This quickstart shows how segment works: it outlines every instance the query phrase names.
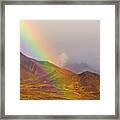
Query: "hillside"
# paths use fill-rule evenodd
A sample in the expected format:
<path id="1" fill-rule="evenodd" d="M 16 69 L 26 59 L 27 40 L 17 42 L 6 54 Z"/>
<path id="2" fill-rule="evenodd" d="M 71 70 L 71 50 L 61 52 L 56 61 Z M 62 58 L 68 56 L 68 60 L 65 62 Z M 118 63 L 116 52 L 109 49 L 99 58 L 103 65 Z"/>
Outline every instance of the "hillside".
<path id="1" fill-rule="evenodd" d="M 34 59 L 28 57 L 20 53 L 20 99 L 23 100 L 41 100 L 39 99 L 46 100 L 55 100 L 59 99 L 70 100 L 78 100 L 87 99 L 85 100 L 94 99 L 99 99 L 99 75 L 89 72 L 85 72 L 80 74 L 76 74 L 71 71 L 59 67 L 47 61 L 38 61 Z"/>

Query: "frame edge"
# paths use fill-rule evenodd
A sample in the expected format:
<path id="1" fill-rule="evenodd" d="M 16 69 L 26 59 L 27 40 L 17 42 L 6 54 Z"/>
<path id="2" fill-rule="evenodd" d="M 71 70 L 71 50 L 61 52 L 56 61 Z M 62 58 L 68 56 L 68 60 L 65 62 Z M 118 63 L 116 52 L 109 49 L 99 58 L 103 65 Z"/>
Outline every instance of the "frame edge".
<path id="1" fill-rule="evenodd" d="M 0 103 L 1 101 L 0 105 L 1 109 L 0 118 L 5 119 L 3 118 L 12 119 L 31 119 L 63 119 L 63 118 L 66 119 L 86 119 L 84 118 L 91 119 L 105 119 L 109 118 L 106 116 L 109 116 L 110 120 L 111 118 L 115 118 L 119 119 L 119 98 L 116 98 L 117 96 L 119 97 L 119 66 L 118 68 L 119 62 L 119 26 L 118 28 L 119 24 L 119 10 L 120 8 L 119 1 L 114 1 L 114 2 L 112 0 L 108 1 L 77 1 L 78 2 L 75 4 L 81 3 L 82 5 L 85 4 L 91 4 L 95 3 L 95 5 L 100 4 L 107 4 L 108 6 L 108 2 L 110 4 L 114 4 L 115 6 L 115 57 L 116 61 L 115 66 L 116 67 L 115 70 L 115 88 L 116 86 L 115 92 L 115 115 L 102 115 L 100 115 L 104 117 L 102 117 L 98 116 L 97 118 L 94 114 L 94 117 L 88 115 L 88 117 L 87 117 L 80 115 L 81 116 L 77 115 L 76 117 L 70 117 L 72 118 L 65 116 L 67 115 L 61 115 L 61 118 L 59 115 L 51 116 L 53 115 L 47 116 L 41 115 L 41 118 L 40 118 L 39 114 L 38 116 L 30 115 L 30 117 L 29 117 L 26 115 L 15 115 L 17 116 L 11 115 L 5 115 L 5 104 L 2 103 L 5 103 L 5 80 L 4 82 L 5 78 L 5 5 L 13 5 L 17 3 L 17 5 L 20 5 L 24 3 L 25 2 L 24 6 L 25 5 L 28 5 L 29 2 L 31 3 L 29 5 L 34 4 L 32 3 L 37 4 L 41 2 L 41 5 L 46 4 L 63 4 L 67 4 L 70 2 L 68 1 L 60 1 L 56 2 L 54 1 L 50 2 L 46 1 L 3 1 L 1 3 L 1 56 L 1 73 L 0 75 L 1 79 L 0 84 L 1 86 Z M 72 4 L 76 1 L 71 1 L 70 5 L 71 4 Z"/>

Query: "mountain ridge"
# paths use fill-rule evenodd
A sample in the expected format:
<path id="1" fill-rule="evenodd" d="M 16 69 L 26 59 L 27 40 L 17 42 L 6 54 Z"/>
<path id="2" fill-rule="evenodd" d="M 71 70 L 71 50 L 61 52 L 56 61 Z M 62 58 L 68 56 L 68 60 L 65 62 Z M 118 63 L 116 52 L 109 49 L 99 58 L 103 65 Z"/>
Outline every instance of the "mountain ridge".
<path id="1" fill-rule="evenodd" d="M 91 71 L 91 72 L 99 74 L 100 73 L 96 70 L 92 68 L 86 63 L 81 62 L 83 63 L 78 64 L 80 63 L 73 64 L 75 63 L 70 63 L 65 65 L 64 68 L 69 69 L 67 70 L 71 70 L 78 74 L 86 71 Z"/>

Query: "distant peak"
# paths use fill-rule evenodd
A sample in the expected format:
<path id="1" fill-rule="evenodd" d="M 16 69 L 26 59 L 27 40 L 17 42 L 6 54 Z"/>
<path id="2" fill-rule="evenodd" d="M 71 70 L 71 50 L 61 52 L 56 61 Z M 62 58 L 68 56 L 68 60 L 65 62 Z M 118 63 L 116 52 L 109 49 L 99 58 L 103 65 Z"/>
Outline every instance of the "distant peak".
<path id="1" fill-rule="evenodd" d="M 99 75 L 98 73 L 87 71 L 85 71 L 79 74 L 79 75 L 83 74 L 87 74 L 92 75 L 90 74 Z"/>

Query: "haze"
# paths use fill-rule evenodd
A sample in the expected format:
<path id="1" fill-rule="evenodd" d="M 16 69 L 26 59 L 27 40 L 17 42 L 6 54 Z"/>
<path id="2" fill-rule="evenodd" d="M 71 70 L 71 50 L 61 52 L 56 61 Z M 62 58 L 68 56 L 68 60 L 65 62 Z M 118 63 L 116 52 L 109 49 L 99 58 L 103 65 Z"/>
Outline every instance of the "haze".
<path id="1" fill-rule="evenodd" d="M 64 66 L 67 64 L 75 64 L 86 63 L 91 67 L 97 71 L 100 71 L 100 22 L 97 20 L 79 20 L 75 21 L 71 20 L 56 21 L 50 20 L 46 21 L 33 20 L 28 22 L 36 26 L 37 26 L 38 31 L 41 31 L 37 33 L 38 35 L 44 34 L 45 37 L 48 38 L 48 43 L 54 44 L 54 49 L 58 55 L 62 65 L 60 66 Z M 36 59 L 38 59 L 37 57 L 35 58 L 34 54 L 31 52 L 30 51 L 29 47 L 25 47 L 24 42 L 21 42 L 21 46 L 20 48 L 22 53 L 23 53 Z"/>

